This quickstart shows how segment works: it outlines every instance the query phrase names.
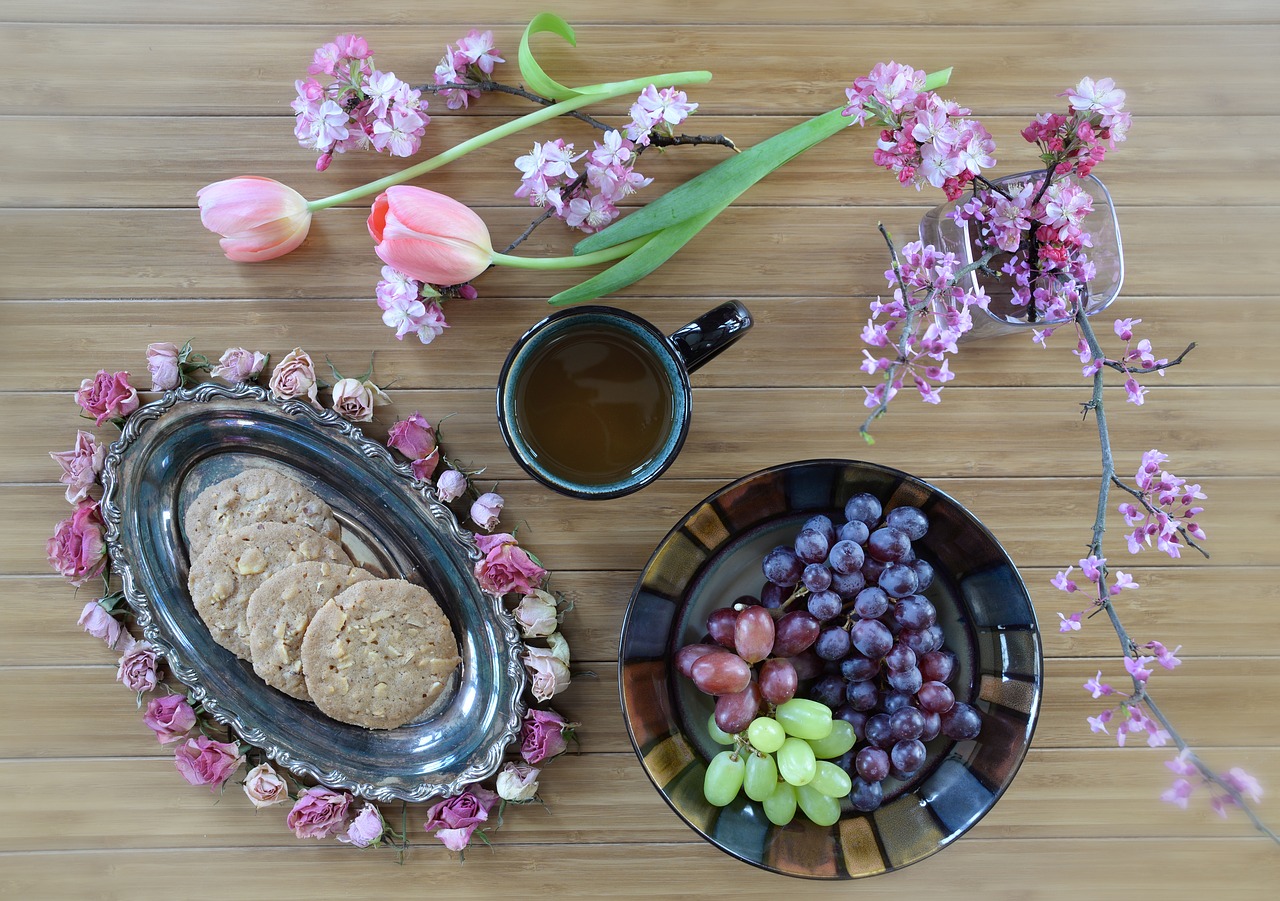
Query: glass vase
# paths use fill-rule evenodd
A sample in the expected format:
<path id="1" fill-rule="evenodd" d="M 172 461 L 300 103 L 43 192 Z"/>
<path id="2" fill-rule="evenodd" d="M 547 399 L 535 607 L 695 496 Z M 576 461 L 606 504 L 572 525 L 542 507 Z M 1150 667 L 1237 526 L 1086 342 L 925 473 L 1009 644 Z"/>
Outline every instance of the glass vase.
<path id="1" fill-rule="evenodd" d="M 1095 177 L 1090 175 L 1083 178 L 1071 176 L 1093 199 L 1093 209 L 1084 221 L 1083 228 L 1090 235 L 1093 246 L 1085 250 L 1097 271 L 1089 285 L 1088 316 L 1108 307 L 1118 295 L 1123 281 L 1124 268 L 1120 230 L 1111 197 L 1105 185 Z M 1070 320 L 1029 319 L 1027 306 L 1019 306 L 1012 303 L 1011 278 L 998 270 L 1009 255 L 999 254 L 989 263 L 995 274 L 975 271 L 966 276 L 972 281 L 966 288 L 982 287 L 990 299 L 988 310 L 972 307 L 973 329 L 960 340 L 970 341 L 1037 328 L 1041 329 L 1064 324 Z M 975 234 L 971 236 L 968 223 L 957 224 L 951 215 L 967 198 L 967 194 L 956 200 L 936 207 L 922 218 L 919 228 L 921 242 L 945 252 L 954 253 L 965 266 L 982 256 L 983 250 Z M 1043 169 L 994 179 L 994 183 L 1002 187 L 1038 179 L 1043 176 Z"/>

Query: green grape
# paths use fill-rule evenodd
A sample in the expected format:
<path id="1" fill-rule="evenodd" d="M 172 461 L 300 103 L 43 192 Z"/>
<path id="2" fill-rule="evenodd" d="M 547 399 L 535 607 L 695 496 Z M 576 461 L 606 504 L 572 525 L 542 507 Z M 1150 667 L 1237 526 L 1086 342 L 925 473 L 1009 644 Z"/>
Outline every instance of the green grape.
<path id="1" fill-rule="evenodd" d="M 709 719 L 708 724 L 708 731 L 711 738 L 715 743 L 722 745 L 734 745 L 734 737 L 720 729 L 717 724 L 713 713 Z"/>
<path id="2" fill-rule="evenodd" d="M 833 759 L 839 757 L 853 748 L 856 741 L 856 735 L 852 724 L 842 719 L 833 719 L 831 732 L 825 738 L 809 741 L 816 757 L 820 759 Z"/>
<path id="3" fill-rule="evenodd" d="M 774 719 L 769 717 L 757 717 L 749 726 L 747 730 L 747 736 L 752 746 L 763 753 L 770 754 L 776 752 L 782 745 L 786 738 L 785 732 L 781 725 Z"/>
<path id="4" fill-rule="evenodd" d="M 736 798 L 742 786 L 745 772 L 745 763 L 740 755 L 728 750 L 718 753 L 709 764 L 704 779 L 704 796 L 709 803 L 719 807 L 724 807 Z"/>
<path id="5" fill-rule="evenodd" d="M 788 737 L 777 753 L 776 758 L 779 771 L 783 778 L 789 783 L 797 786 L 804 785 L 811 781 L 816 771 L 816 761 L 812 749 L 807 742 L 800 738 Z"/>
<path id="6" fill-rule="evenodd" d="M 809 740 L 819 740 L 828 736 L 832 730 L 832 710 L 819 702 L 801 698 L 794 698 L 776 707 L 775 717 L 789 736 Z"/>
<path id="7" fill-rule="evenodd" d="M 838 800 L 822 793 L 810 785 L 804 785 L 796 788 L 797 801 L 802 811 L 811 821 L 820 826 L 830 826 L 836 823 L 840 817 L 840 805 Z"/>
<path id="8" fill-rule="evenodd" d="M 797 804 L 796 789 L 785 781 L 777 784 L 775 791 L 762 801 L 765 814 L 771 823 L 778 826 L 784 826 L 791 822 L 795 815 Z"/>
<path id="9" fill-rule="evenodd" d="M 839 766 L 826 760 L 818 760 L 815 766 L 815 774 L 808 786 L 826 795 L 839 799 L 848 795 L 852 787 L 851 777 Z"/>
<path id="10" fill-rule="evenodd" d="M 776 790 L 778 783 L 778 770 L 772 754 L 750 754 L 746 759 L 743 783 L 743 790 L 747 797 L 755 801 L 763 801 Z"/>

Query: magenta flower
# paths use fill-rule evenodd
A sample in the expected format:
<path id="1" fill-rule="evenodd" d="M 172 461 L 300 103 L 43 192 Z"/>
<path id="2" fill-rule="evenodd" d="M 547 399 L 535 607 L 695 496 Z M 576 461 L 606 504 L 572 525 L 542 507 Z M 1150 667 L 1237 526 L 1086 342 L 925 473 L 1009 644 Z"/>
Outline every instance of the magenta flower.
<path id="1" fill-rule="evenodd" d="M 101 426 L 103 422 L 112 419 L 122 419 L 137 409 L 140 404 L 136 389 L 128 382 L 129 374 L 126 370 L 110 374 L 105 370 L 100 370 L 94 378 L 83 380 L 75 396 L 76 402 L 86 413 L 95 418 L 95 424 Z"/>
<path id="2" fill-rule="evenodd" d="M 389 431 L 387 444 L 403 454 L 411 460 L 417 460 L 428 456 L 434 452 L 437 446 L 437 440 L 434 426 L 417 411 L 406 418 L 396 422 Z"/>
<path id="3" fill-rule="evenodd" d="M 1093 733 L 1105 733 L 1109 734 L 1106 725 L 1113 718 L 1113 711 L 1109 709 L 1102 711 L 1097 717 L 1091 716 L 1086 718 Z"/>
<path id="4" fill-rule="evenodd" d="M 351 795 L 344 792 L 335 792 L 323 786 L 316 786 L 303 793 L 288 814 L 286 822 L 298 838 L 314 838 L 321 839 L 345 831 L 349 809 L 353 799 Z"/>
<path id="5" fill-rule="evenodd" d="M 436 803 L 430 809 L 423 828 L 428 832 L 432 832 L 449 850 L 461 852 L 467 847 L 476 828 L 488 820 L 490 812 L 499 800 L 498 794 L 476 785 L 458 795 Z"/>
<path id="6" fill-rule="evenodd" d="M 378 844 L 385 829 L 385 823 L 378 809 L 371 803 L 366 802 L 360 812 L 351 823 L 345 834 L 337 837 L 339 842 L 351 844 L 356 847 L 363 848 Z"/>
<path id="7" fill-rule="evenodd" d="M 1140 682 L 1146 682 L 1150 676 L 1152 671 L 1146 668 L 1146 665 L 1153 662 L 1154 658 L 1145 656 L 1133 657 L 1125 656 L 1124 663 L 1126 669 L 1134 679 Z"/>
<path id="8" fill-rule="evenodd" d="M 1239 767 L 1233 767 L 1223 777 L 1225 781 L 1243 795 L 1256 803 L 1260 801 L 1263 793 L 1260 782 L 1254 777 Z"/>
<path id="9" fill-rule="evenodd" d="M 1096 699 L 1104 695 L 1109 695 L 1114 693 L 1114 689 L 1107 684 L 1100 681 L 1102 673 L 1099 670 L 1096 676 L 1088 680 L 1084 685 L 1085 690 L 1091 692 L 1092 697 Z"/>
<path id="10" fill-rule="evenodd" d="M 244 758 L 240 755 L 237 744 L 220 742 L 201 735 L 187 740 L 175 750 L 175 765 L 182 776 L 190 785 L 208 785 L 211 791 L 215 791 L 238 769 Z"/>
<path id="11" fill-rule="evenodd" d="M 1169 789 L 1162 793 L 1161 799 L 1167 803 L 1173 804 L 1183 809 L 1188 808 L 1188 801 L 1194 787 L 1187 779 L 1177 778 Z"/>
<path id="12" fill-rule="evenodd" d="M 74 447 L 71 451 L 51 452 L 49 456 L 58 463 L 62 470 L 59 481 L 67 486 L 65 494 L 67 502 L 75 504 L 87 498 L 90 487 L 96 484 L 98 475 L 102 470 L 105 462 L 106 446 L 96 440 L 92 434 L 78 429 Z"/>
<path id="13" fill-rule="evenodd" d="M 569 724 L 555 711 L 534 708 L 528 711 L 523 722 L 521 732 L 521 754 L 525 761 L 531 765 L 537 766 L 565 752 L 567 748 L 565 734 Z"/>
<path id="14" fill-rule="evenodd" d="M 195 726 L 197 719 L 194 710 L 183 695 L 173 694 L 153 698 L 149 703 L 143 717 L 144 723 L 155 732 L 158 742 L 165 744 L 180 739 Z"/>
<path id="15" fill-rule="evenodd" d="M 1068 578 L 1074 568 L 1069 565 L 1066 571 L 1059 571 L 1055 577 L 1051 580 L 1051 584 L 1058 589 L 1068 593 L 1077 591 L 1078 587 L 1075 581 Z"/>
<path id="16" fill-rule="evenodd" d="M 102 574 L 108 562 L 104 531 L 104 526 L 96 501 L 84 500 L 79 503 L 71 517 L 57 524 L 54 534 L 46 543 L 46 555 L 51 566 L 74 585 L 78 586 Z"/>
<path id="17" fill-rule="evenodd" d="M 483 590 L 491 594 L 502 595 L 517 591 L 523 595 L 527 595 L 540 586 L 547 572 L 531 559 L 527 553 L 517 545 L 515 538 L 506 532 L 489 535 L 476 535 L 476 544 L 483 556 L 475 565 L 475 574 Z"/>
<path id="18" fill-rule="evenodd" d="M 1181 649 L 1181 644 L 1171 651 L 1158 641 L 1151 641 L 1144 646 L 1155 652 L 1157 662 L 1164 668 L 1171 670 L 1180 665 L 1182 661 L 1174 655 Z"/>
<path id="19" fill-rule="evenodd" d="M 1059 630 L 1063 633 L 1080 630 L 1082 626 L 1081 620 L 1084 612 L 1077 612 L 1072 614 L 1068 617 L 1058 611 L 1058 615 L 1061 620 Z"/>

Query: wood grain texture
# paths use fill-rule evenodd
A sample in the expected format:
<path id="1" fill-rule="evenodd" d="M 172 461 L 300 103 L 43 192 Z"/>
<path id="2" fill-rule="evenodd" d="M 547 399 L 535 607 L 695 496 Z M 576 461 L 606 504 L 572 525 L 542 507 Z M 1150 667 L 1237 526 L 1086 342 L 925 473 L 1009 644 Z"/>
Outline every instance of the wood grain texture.
<path id="1" fill-rule="evenodd" d="M 398 170 L 399 161 L 348 153 L 321 175 L 293 137 L 289 99 L 317 44 L 354 29 L 368 36 L 380 66 L 425 82 L 446 45 L 473 27 L 492 27 L 509 60 L 536 3 L 498 0 L 482 10 L 404 0 L 181 3 L 8 0 L 0 40 L 22 52 L 0 104 L 0 424 L 0 899 L 177 898 L 197 877 L 222 899 L 309 899 L 376 890 L 380 897 L 620 899 L 641 898 L 915 898 L 935 894 L 996 901 L 1129 897 L 1271 899 L 1280 876 L 1280 853 L 1237 815 L 1221 821 L 1198 794 L 1186 812 L 1161 804 L 1171 748 L 1118 747 L 1085 723 L 1101 706 L 1082 686 L 1095 672 L 1120 685 L 1117 639 L 1102 619 L 1061 635 L 1057 617 L 1085 604 L 1049 582 L 1082 555 L 1096 499 L 1097 433 L 1078 413 L 1087 392 L 1065 331 L 1045 351 L 1016 336 L 966 346 L 937 408 L 903 397 L 864 446 L 860 331 L 888 264 L 877 221 L 905 243 L 938 196 L 901 189 L 869 160 L 876 133 L 851 127 L 763 180 L 655 274 L 608 300 L 671 331 L 728 297 L 745 300 L 757 324 L 744 342 L 695 375 L 694 425 L 676 466 L 645 492 L 603 505 L 569 501 L 533 485 L 505 453 L 492 412 L 496 374 L 513 340 L 549 311 L 543 300 L 583 275 L 492 271 L 479 280 L 480 301 L 449 307 L 450 330 L 431 347 L 394 341 L 372 301 L 380 264 L 370 251 L 364 199 L 318 214 L 305 246 L 262 267 L 229 263 L 198 219 L 194 192 L 211 181 L 244 173 L 270 175 L 316 199 Z M 293 839 L 280 808 L 254 813 L 234 783 L 221 796 L 184 784 L 115 675 L 117 655 L 75 625 L 93 590 L 75 591 L 48 569 L 43 541 L 68 510 L 49 451 L 69 447 L 80 420 L 70 393 L 98 368 L 127 370 L 146 388 L 145 344 L 188 339 L 210 356 L 239 344 L 280 355 L 299 345 L 349 371 L 374 363 L 395 400 L 367 429 L 375 438 L 413 409 L 439 420 L 451 450 L 499 486 L 510 517 L 576 606 L 563 627 L 574 649 L 574 684 L 555 705 L 580 725 L 581 747 L 543 774 L 543 808 L 508 811 L 492 851 L 476 846 L 462 864 L 422 831 L 423 808 L 410 810 L 408 858 Z M 1280 12 L 1274 3 L 1184 0 L 890 3 L 564 0 L 554 8 L 578 27 L 579 48 L 539 36 L 538 57 L 567 84 L 705 66 L 716 78 L 688 91 L 701 106 L 688 131 L 727 134 L 745 148 L 844 101 L 843 87 L 881 58 L 955 71 L 945 94 L 973 108 L 998 140 L 1001 173 L 1029 168 L 1034 158 L 1018 130 L 1084 74 L 1117 79 L 1136 118 L 1129 139 L 1098 168 L 1118 207 L 1127 259 L 1122 299 L 1097 321 L 1108 348 L 1112 315 L 1139 318 L 1161 357 L 1198 345 L 1136 408 L 1109 391 L 1112 436 L 1122 476 L 1153 446 L 1170 454 L 1172 471 L 1204 486 L 1208 558 L 1124 553 L 1122 521 L 1110 520 L 1106 553 L 1143 586 L 1119 599 L 1134 639 L 1182 646 L 1183 667 L 1151 677 L 1163 708 L 1216 767 L 1242 766 L 1265 783 L 1262 813 L 1275 828 L 1280 775 L 1280 555 L 1276 550 L 1280 372 L 1266 354 L 1280 337 L 1280 261 L 1272 248 L 1280 198 L 1280 105 L 1265 88 L 1280 77 Z M 784 461 L 825 456 L 863 459 L 905 469 L 940 486 L 993 530 L 1023 574 L 1041 623 L 1046 661 L 1042 716 L 1027 760 L 1006 796 L 962 841 L 907 870 L 846 886 L 784 879 L 747 867 L 705 844 L 668 809 L 637 764 L 619 708 L 616 651 L 627 599 L 654 545 L 691 506 L 732 478 Z M 491 146 L 420 181 L 479 208 L 500 247 L 530 223 L 511 160 L 538 139 L 592 140 L 586 125 L 555 122 Z M 462 114 L 431 100 L 430 153 L 531 109 L 516 98 L 487 97 Z M 726 157 L 724 147 L 647 154 L 640 168 L 656 182 L 633 200 L 640 204 Z M 570 253 L 574 236 L 553 222 L 520 248 L 526 256 Z M 626 121 L 628 97 L 601 106 L 602 118 Z"/>

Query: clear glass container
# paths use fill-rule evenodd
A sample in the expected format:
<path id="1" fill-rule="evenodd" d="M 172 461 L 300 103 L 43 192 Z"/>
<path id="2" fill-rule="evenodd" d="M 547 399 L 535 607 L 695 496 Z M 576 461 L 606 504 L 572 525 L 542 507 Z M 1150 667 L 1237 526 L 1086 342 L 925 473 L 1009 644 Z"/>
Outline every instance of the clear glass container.
<path id="1" fill-rule="evenodd" d="M 1124 270 L 1120 231 L 1111 196 L 1103 183 L 1091 175 L 1082 179 L 1074 178 L 1093 198 L 1093 209 L 1086 220 L 1085 229 L 1090 235 L 1093 245 L 1087 252 L 1096 269 L 1096 276 L 1090 283 L 1088 314 L 1092 315 L 1108 307 L 1119 294 L 1123 280 Z M 1026 307 L 1013 305 L 1009 277 L 997 272 L 995 276 L 975 271 L 969 275 L 973 287 L 981 286 L 990 298 L 989 310 L 973 309 L 974 328 L 961 339 L 970 341 L 1016 332 L 1064 324 L 1067 320 L 1028 320 Z M 968 224 L 957 224 L 950 215 L 963 203 L 964 197 L 934 208 L 922 218 L 919 228 L 920 241 L 941 251 L 954 253 L 966 266 L 981 256 L 983 251 L 969 231 Z M 1043 176 L 1043 169 L 1002 177 L 993 181 L 1000 186 L 1022 183 Z M 1001 255 L 992 260 L 992 268 L 998 269 L 1008 255 Z"/>

